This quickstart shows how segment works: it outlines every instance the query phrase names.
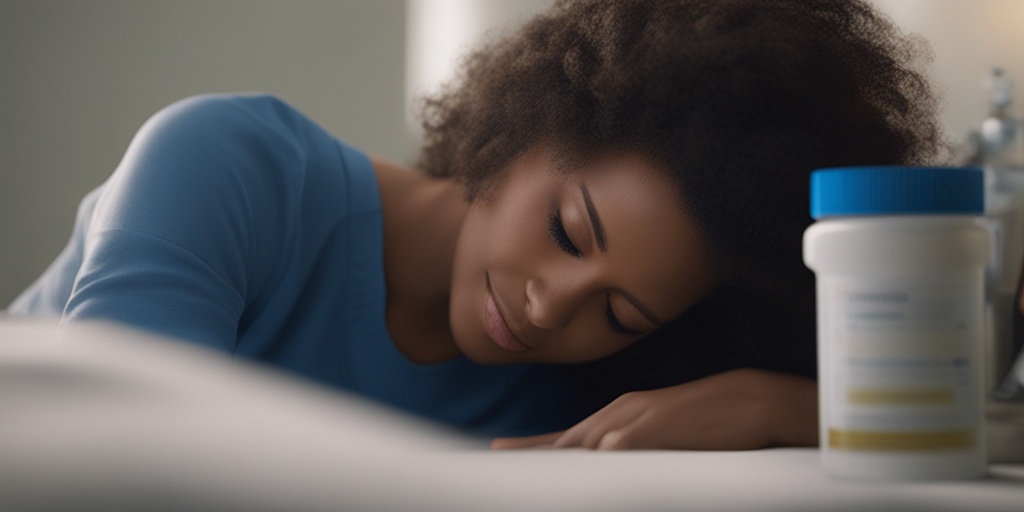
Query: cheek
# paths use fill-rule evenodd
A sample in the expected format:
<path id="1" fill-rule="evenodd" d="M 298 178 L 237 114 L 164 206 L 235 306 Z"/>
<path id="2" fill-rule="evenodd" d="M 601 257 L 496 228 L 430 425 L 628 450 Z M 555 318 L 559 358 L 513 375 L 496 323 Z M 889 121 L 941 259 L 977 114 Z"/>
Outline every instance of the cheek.
<path id="1" fill-rule="evenodd" d="M 488 240 L 482 237 L 486 234 L 486 230 L 479 229 L 473 219 L 467 218 L 462 227 L 457 241 L 452 265 L 451 300 L 451 308 L 467 306 L 468 295 L 476 295 L 472 291 L 481 286 L 475 283 L 483 282 L 486 265 Z"/>
<path id="2" fill-rule="evenodd" d="M 469 223 L 463 225 L 457 242 L 452 267 L 451 287 L 449 291 L 449 326 L 453 339 L 463 353 L 474 344 L 471 342 L 483 336 L 482 313 L 485 284 L 481 257 L 478 253 L 483 244 L 476 240 Z"/>
<path id="3" fill-rule="evenodd" d="M 460 250 L 477 265 L 488 271 L 507 272 L 528 267 L 531 262 L 548 253 L 553 246 L 546 229 L 545 218 L 541 218 L 528 210 L 508 208 L 494 211 L 483 211 L 467 219 L 464 228 L 465 237 L 460 237 Z"/>
<path id="4" fill-rule="evenodd" d="M 474 205 L 464 220 L 457 242 L 453 261 L 451 291 L 451 308 L 475 307 L 482 303 L 486 290 L 486 274 L 499 275 L 505 280 L 511 275 L 519 275 L 521 269 L 525 267 L 531 251 L 536 249 L 531 245 L 522 243 L 522 232 L 525 223 L 494 209 L 488 205 Z"/>
<path id="5" fill-rule="evenodd" d="M 626 337 L 611 332 L 603 321 L 603 317 L 588 314 L 579 316 L 577 323 L 569 329 L 560 330 L 557 334 L 558 339 L 556 344 L 559 348 L 559 353 L 553 356 L 559 363 L 579 363 L 597 360 L 614 354 L 638 342 L 640 338 Z"/>

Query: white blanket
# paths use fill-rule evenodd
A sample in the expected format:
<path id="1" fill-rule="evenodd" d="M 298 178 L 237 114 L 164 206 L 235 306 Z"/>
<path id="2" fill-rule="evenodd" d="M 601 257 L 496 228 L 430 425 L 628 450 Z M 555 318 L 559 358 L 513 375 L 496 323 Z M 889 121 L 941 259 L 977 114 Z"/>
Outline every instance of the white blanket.
<path id="1" fill-rule="evenodd" d="M 55 333 L 55 323 L 0 317 L 0 511 L 63 510 L 386 511 L 633 511 L 730 510 L 789 511 L 856 510 L 1024 511 L 1024 465 L 995 465 L 985 480 L 918 484 L 862 484 L 830 480 L 821 472 L 814 449 L 782 449 L 741 452 L 656 452 L 598 453 L 578 450 L 489 452 L 485 440 L 470 438 L 368 402 L 254 365 L 188 345 L 109 325 L 81 325 Z"/>

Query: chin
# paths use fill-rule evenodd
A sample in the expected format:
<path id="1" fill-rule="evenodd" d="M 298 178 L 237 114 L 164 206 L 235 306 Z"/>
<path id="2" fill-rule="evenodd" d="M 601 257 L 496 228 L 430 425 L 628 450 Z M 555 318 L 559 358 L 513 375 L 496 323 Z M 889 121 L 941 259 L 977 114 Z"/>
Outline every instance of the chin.
<path id="1" fill-rule="evenodd" d="M 456 337 L 456 344 L 463 356 L 475 363 L 485 365 L 493 365 L 519 363 L 527 362 L 522 360 L 520 355 L 507 352 L 496 346 L 488 346 L 494 344 L 488 338 L 482 337 L 475 343 L 464 343 Z"/>
<path id="2" fill-rule="evenodd" d="M 510 361 L 505 361 L 495 357 L 486 355 L 482 356 L 468 353 L 464 353 L 465 357 L 474 363 L 481 365 L 492 365 L 494 366 L 513 363 Z"/>

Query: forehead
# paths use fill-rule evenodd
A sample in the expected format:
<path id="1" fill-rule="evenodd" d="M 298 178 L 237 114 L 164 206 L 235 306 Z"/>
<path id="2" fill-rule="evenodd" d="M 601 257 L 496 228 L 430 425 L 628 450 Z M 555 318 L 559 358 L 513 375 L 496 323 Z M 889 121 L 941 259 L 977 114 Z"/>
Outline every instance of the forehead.
<path id="1" fill-rule="evenodd" d="M 638 215 L 673 215 L 685 213 L 681 188 L 669 173 L 642 156 L 630 153 L 608 153 L 591 159 L 567 172 L 569 180 L 580 185 L 585 185 L 588 190 L 595 190 L 608 202 L 617 207 L 609 214 Z"/>

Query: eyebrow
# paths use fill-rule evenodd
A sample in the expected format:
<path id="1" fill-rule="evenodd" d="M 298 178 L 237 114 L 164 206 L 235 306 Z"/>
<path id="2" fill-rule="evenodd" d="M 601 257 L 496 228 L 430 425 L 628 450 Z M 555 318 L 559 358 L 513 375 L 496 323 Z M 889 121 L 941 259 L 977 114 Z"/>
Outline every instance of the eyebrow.
<path id="1" fill-rule="evenodd" d="M 602 252 L 607 252 L 607 243 L 604 228 L 595 208 L 591 197 L 585 184 L 581 183 L 580 186 L 587 212 L 594 230 L 596 242 Z M 633 296 L 625 292 L 621 292 L 633 306 L 643 314 L 646 319 L 658 327 L 662 326 L 663 322 L 649 309 Z"/>
<path id="2" fill-rule="evenodd" d="M 588 190 L 585 184 L 581 183 L 580 187 L 583 197 L 588 215 L 592 224 L 598 248 L 603 252 L 607 252 L 607 246 L 604 228 L 602 223 L 597 213 Z"/>

